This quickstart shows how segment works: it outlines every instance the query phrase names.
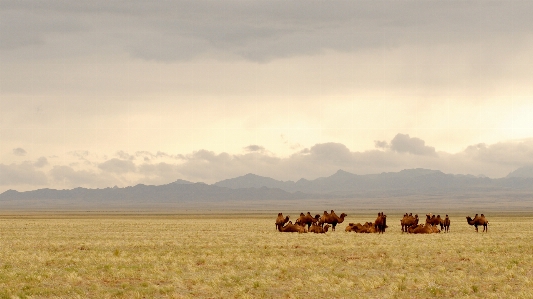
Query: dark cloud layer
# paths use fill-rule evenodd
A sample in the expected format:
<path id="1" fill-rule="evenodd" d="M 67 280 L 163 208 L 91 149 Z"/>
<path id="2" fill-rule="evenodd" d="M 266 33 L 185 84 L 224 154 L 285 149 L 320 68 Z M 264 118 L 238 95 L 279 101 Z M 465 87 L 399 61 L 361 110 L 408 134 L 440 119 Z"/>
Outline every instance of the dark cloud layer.
<path id="1" fill-rule="evenodd" d="M 97 50 L 104 51 L 125 51 L 134 56 L 149 60 L 181 60 L 203 55 L 211 55 L 230 58 L 238 57 L 255 61 L 262 61 L 296 55 L 320 53 L 325 50 L 354 51 L 366 48 L 394 47 L 406 43 L 430 44 L 459 43 L 484 40 L 497 35 L 517 36 L 530 34 L 533 29 L 532 13 L 533 5 L 530 1 L 495 1 L 487 3 L 476 1 L 431 1 L 427 2 L 403 1 L 340 1 L 332 5 L 322 1 L 168 1 L 160 2 L 132 1 L 124 2 L 96 1 L 73 3 L 69 1 L 1 1 L 0 36 L 2 50 L 18 50 L 31 47 L 39 47 L 42 55 L 80 55 Z"/>

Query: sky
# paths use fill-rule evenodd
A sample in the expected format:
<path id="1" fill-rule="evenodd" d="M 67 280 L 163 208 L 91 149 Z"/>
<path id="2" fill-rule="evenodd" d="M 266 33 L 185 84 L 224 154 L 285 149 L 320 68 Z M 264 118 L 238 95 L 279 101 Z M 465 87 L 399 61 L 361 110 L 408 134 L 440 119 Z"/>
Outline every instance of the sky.
<path id="1" fill-rule="evenodd" d="M 516 169 L 533 163 L 533 1 L 496 1 L 292 1 L 88 1 L 0 1 L 0 192 L 10 189 L 22 191 L 44 188 L 104 187 L 170 183 L 178 179 L 211 183 L 249 173 L 285 180 L 312 179 L 331 175 L 339 169 L 358 174 L 380 173 L 420 167 L 440 170 L 446 173 L 503 177 Z"/>

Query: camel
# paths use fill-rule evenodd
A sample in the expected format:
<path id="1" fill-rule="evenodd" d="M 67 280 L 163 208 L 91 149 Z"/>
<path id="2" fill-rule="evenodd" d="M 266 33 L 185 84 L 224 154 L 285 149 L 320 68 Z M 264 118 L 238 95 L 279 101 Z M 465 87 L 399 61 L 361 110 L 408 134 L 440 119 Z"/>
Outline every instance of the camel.
<path id="1" fill-rule="evenodd" d="M 406 214 L 404 214 L 404 218 L 400 221 L 401 223 L 402 228 L 402 232 L 408 232 L 408 229 L 409 227 L 418 225 L 418 220 L 419 222 L 418 216 L 416 213 L 413 217 L 411 212 L 408 216 L 406 212 Z"/>
<path id="2" fill-rule="evenodd" d="M 288 224 L 284 226 L 279 228 L 279 231 L 282 232 L 292 232 L 305 233 L 308 231 L 303 227 L 298 225 L 292 224 L 292 220 L 291 222 L 290 220 Z"/>
<path id="3" fill-rule="evenodd" d="M 278 230 L 285 225 L 285 223 L 289 222 L 289 216 L 287 216 L 284 218 L 282 213 L 278 213 L 278 217 L 276 219 L 275 226 L 276 224 L 276 229 Z"/>
<path id="4" fill-rule="evenodd" d="M 326 224 L 323 228 L 320 226 L 314 223 L 313 223 L 310 228 L 309 230 L 310 234 L 311 232 L 316 233 L 326 233 L 328 230 L 330 226 L 329 224 Z"/>
<path id="5" fill-rule="evenodd" d="M 433 226 L 428 224 L 424 225 L 421 224 L 419 225 L 409 227 L 408 231 L 409 233 L 418 234 L 425 234 L 438 233 L 441 231 L 435 226 Z"/>
<path id="6" fill-rule="evenodd" d="M 366 222 L 363 226 L 359 223 L 355 224 L 353 223 L 349 223 L 347 227 L 345 229 L 346 232 L 365 233 L 374 233 L 378 232 L 375 228 L 375 227 L 374 223 L 370 222 Z"/>
<path id="7" fill-rule="evenodd" d="M 380 212 L 374 223 L 374 226 L 375 228 L 378 233 L 384 233 L 387 226 L 386 225 L 386 214 L 385 216 L 383 212 Z"/>
<path id="8" fill-rule="evenodd" d="M 334 210 L 331 210 L 331 213 L 328 214 L 327 211 L 324 211 L 324 215 L 319 218 L 318 224 L 322 226 L 324 224 L 331 224 L 332 228 L 332 231 L 336 231 L 335 230 L 336 225 L 343 222 L 345 217 L 348 215 L 344 213 L 343 212 L 340 216 L 340 217 L 335 214 Z"/>
<path id="9" fill-rule="evenodd" d="M 485 217 L 483 213 L 479 217 L 477 213 L 474 218 L 475 219 L 471 219 L 468 215 L 466 218 L 469 225 L 474 225 L 475 227 L 476 232 L 478 232 L 478 226 L 482 225 L 483 227 L 483 232 L 488 232 L 488 222 Z"/>
<path id="10" fill-rule="evenodd" d="M 441 230 L 444 230 L 445 232 L 449 232 L 450 220 L 448 215 L 446 215 L 445 219 L 442 220 L 440 224 L 441 228 Z"/>
<path id="11" fill-rule="evenodd" d="M 307 215 L 305 215 L 302 213 L 301 213 L 299 218 L 296 220 L 296 224 L 303 226 L 307 225 L 308 230 L 309 229 L 311 225 L 316 223 L 319 221 L 320 215 L 315 215 L 315 217 L 312 217 L 310 213 L 311 212 L 307 212 Z"/>
<path id="12" fill-rule="evenodd" d="M 356 230 L 356 226 L 361 224 L 359 223 L 357 223 L 357 225 L 353 223 L 349 223 L 347 227 L 345 229 L 346 232 L 357 232 Z"/>
<path id="13" fill-rule="evenodd" d="M 319 218 L 318 225 L 323 226 L 326 222 L 326 217 L 330 216 L 328 215 L 330 214 L 326 211 L 324 211 L 323 215 Z"/>
<path id="14" fill-rule="evenodd" d="M 440 215 L 434 216 L 436 215 L 427 214 L 426 223 L 433 226 L 440 225 L 442 218 L 441 219 Z"/>
<path id="15" fill-rule="evenodd" d="M 353 232 L 360 233 L 364 231 L 366 229 L 359 223 L 355 224 L 353 223 L 349 223 L 347 227 L 345 229 L 346 232 Z"/>

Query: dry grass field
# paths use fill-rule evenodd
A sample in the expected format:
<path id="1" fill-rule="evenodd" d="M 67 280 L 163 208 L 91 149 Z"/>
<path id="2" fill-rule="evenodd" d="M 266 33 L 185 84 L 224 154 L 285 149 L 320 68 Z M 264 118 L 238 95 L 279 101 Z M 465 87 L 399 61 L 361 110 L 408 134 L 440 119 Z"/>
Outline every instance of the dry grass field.
<path id="1" fill-rule="evenodd" d="M 467 223 L 463 214 L 451 215 L 451 230 L 449 234 L 416 235 L 402 234 L 399 226 L 400 215 L 388 215 L 389 230 L 383 235 L 347 233 L 343 230 L 349 222 L 374 221 L 374 215 L 349 215 L 336 231 L 321 235 L 276 232 L 274 222 L 277 212 L 266 215 L 143 215 L 3 215 L 0 220 L 0 298 L 243 298 L 430 298 L 434 297 L 503 298 L 533 298 L 533 217 L 485 213 L 490 223 L 488 233 L 476 233 Z M 289 213 L 294 219 L 297 213 Z"/>

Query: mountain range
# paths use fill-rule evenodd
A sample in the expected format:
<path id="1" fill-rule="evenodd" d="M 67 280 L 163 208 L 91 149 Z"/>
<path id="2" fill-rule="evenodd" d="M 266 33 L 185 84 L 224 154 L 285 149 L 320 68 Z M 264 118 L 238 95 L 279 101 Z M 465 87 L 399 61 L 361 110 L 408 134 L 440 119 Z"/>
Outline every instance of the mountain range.
<path id="1" fill-rule="evenodd" d="M 363 175 L 359 175 L 340 170 L 330 176 L 312 180 L 302 179 L 295 181 L 282 181 L 249 173 L 239 177 L 223 180 L 213 184 L 197 183 L 181 180 L 169 184 L 156 186 L 140 184 L 123 188 L 88 189 L 79 187 L 67 190 L 44 189 L 22 192 L 10 190 L 0 194 L 0 205 L 5 209 L 54 209 L 58 208 L 77 209 L 143 208 L 187 207 L 199 209 L 211 207 L 223 207 L 230 202 L 235 206 L 261 203 L 268 205 L 269 201 L 284 203 L 320 200 L 330 202 L 352 200 L 367 200 L 371 203 L 377 200 L 392 202 L 413 202 L 417 199 L 444 198 L 459 203 L 466 198 L 491 198 L 495 201 L 525 205 L 527 208 L 533 197 L 533 167 L 522 167 L 503 178 L 493 179 L 482 176 L 446 174 L 438 170 L 420 169 L 408 169 L 397 172 Z"/>

